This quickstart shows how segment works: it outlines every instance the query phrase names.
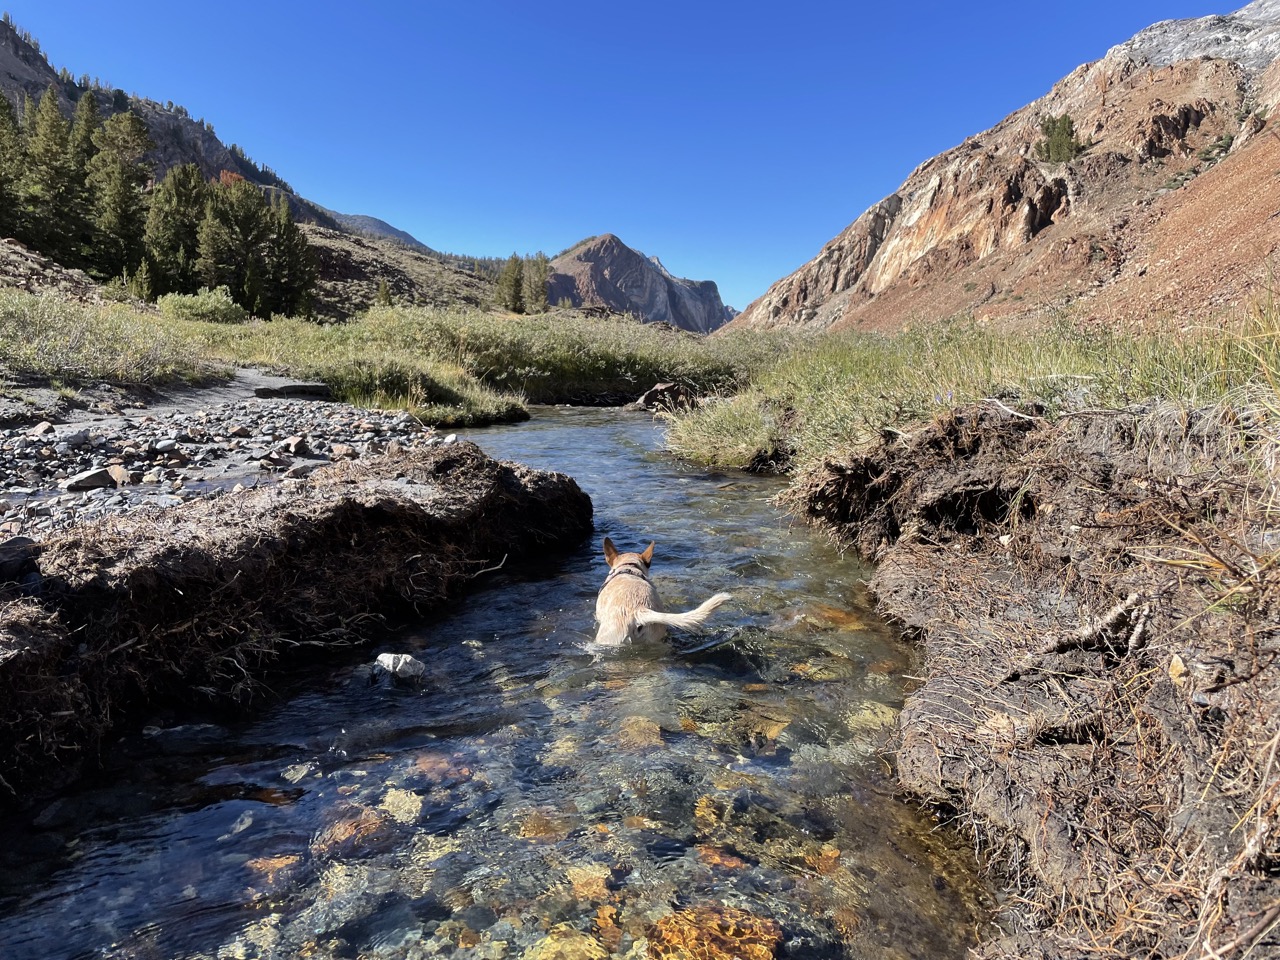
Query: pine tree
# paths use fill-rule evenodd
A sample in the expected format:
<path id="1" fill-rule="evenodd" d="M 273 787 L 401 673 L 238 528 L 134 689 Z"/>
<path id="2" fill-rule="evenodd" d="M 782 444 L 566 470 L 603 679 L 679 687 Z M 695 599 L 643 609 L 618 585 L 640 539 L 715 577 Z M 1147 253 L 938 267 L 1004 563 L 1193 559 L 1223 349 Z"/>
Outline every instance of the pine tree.
<path id="1" fill-rule="evenodd" d="M 171 169 L 152 193 L 144 234 L 144 243 L 151 266 L 151 283 L 156 296 L 177 292 L 195 293 L 200 282 L 196 264 L 199 253 L 199 228 L 204 216 L 210 188 L 196 164 L 185 164 Z"/>
<path id="2" fill-rule="evenodd" d="M 131 111 L 111 116 L 92 136 L 95 154 L 89 162 L 89 180 L 93 199 L 92 222 L 98 238 L 93 260 L 96 271 L 105 277 L 113 277 L 135 269 L 143 257 L 147 213 L 142 189 L 151 174 L 143 158 L 154 146 L 144 122 Z"/>
<path id="3" fill-rule="evenodd" d="M 214 186 L 206 205 L 206 212 L 198 231 L 199 256 L 196 267 L 203 283 L 210 288 L 226 285 L 233 300 L 252 313 L 264 315 L 264 296 L 267 277 L 268 245 L 273 236 L 273 220 L 270 209 L 259 188 L 246 180 L 226 178 L 227 183 Z"/>
<path id="4" fill-rule="evenodd" d="M 315 282 L 315 268 L 310 247 L 305 235 L 293 219 L 287 199 L 284 195 L 277 195 L 271 207 L 272 234 L 269 241 L 266 282 L 261 313 L 268 315 L 295 315 L 305 312 L 309 307 L 310 295 Z"/>
<path id="5" fill-rule="evenodd" d="M 20 188 L 26 241 L 44 253 L 64 263 L 76 265 L 81 224 L 76 216 L 82 189 L 70 150 L 69 126 L 59 109 L 56 85 L 51 85 L 33 112 L 34 116 L 27 141 L 25 169 Z"/>
<path id="6" fill-rule="evenodd" d="M 34 136 L 37 108 L 29 93 L 24 91 L 22 98 L 22 104 L 20 112 L 20 120 L 24 141 L 28 141 Z"/>
<path id="7" fill-rule="evenodd" d="M 385 276 L 379 278 L 379 284 L 375 294 L 374 305 L 381 307 L 389 307 L 393 306 L 393 298 L 390 286 Z"/>
<path id="8" fill-rule="evenodd" d="M 18 197 L 23 163 L 23 145 L 19 126 L 13 108 L 6 96 L 0 93 L 0 237 L 14 236 L 20 229 Z"/>
<path id="9" fill-rule="evenodd" d="M 519 255 L 513 252 L 499 274 L 495 290 L 495 303 L 515 313 L 524 313 L 523 286 L 523 260 Z"/>
<path id="10" fill-rule="evenodd" d="M 546 312 L 548 305 L 548 283 L 550 274 L 549 261 L 545 254 L 540 251 L 533 256 L 526 259 L 523 265 L 523 304 L 525 312 L 532 314 L 538 314 Z"/>
<path id="11" fill-rule="evenodd" d="M 1075 132 L 1073 118 L 1065 114 L 1059 117 L 1047 116 L 1041 121 L 1041 131 L 1045 138 L 1035 144 L 1035 152 L 1038 159 L 1045 162 L 1057 163 L 1070 161 L 1084 151 L 1088 146 L 1077 139 Z"/>
<path id="12" fill-rule="evenodd" d="M 143 258 L 133 273 L 125 273 L 125 288 L 130 297 L 146 301 L 153 301 L 155 297 L 150 271 L 147 260 Z"/>
<path id="13" fill-rule="evenodd" d="M 86 177 L 89 163 L 98 150 L 92 137 L 102 124 L 102 120 L 96 96 L 91 92 L 79 98 L 71 123 L 70 146 L 73 160 L 81 177 Z"/>

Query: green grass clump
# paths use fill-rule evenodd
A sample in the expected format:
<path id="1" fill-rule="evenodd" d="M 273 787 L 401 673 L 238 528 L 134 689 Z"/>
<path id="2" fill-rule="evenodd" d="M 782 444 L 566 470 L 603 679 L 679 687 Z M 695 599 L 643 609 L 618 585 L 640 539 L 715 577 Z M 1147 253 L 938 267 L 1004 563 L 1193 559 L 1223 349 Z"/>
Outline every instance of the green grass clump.
<path id="1" fill-rule="evenodd" d="M 1194 406 L 1215 403 L 1266 380 L 1268 370 L 1280 372 L 1280 338 L 1274 312 L 1250 320 L 1248 330 L 1137 334 L 1113 330 L 1082 330 L 1063 322 L 1036 333 L 1003 334 L 972 322 L 956 321 L 916 329 L 893 337 L 860 333 L 832 334 L 797 342 L 794 349 L 757 377 L 750 391 L 673 417 L 667 445 L 680 456 L 709 465 L 747 467 L 789 449 L 800 466 L 838 450 L 867 443 L 887 428 L 901 428 L 957 405 L 992 399 L 1012 406 L 1038 404 L 1047 416 L 1082 407 L 1116 406 L 1152 399 L 1175 399 Z"/>
<path id="2" fill-rule="evenodd" d="M 410 409 L 425 422 L 440 425 L 482 425 L 528 418 L 528 411 L 519 395 L 487 386 L 457 364 L 435 358 L 420 351 L 399 349 L 361 322 L 325 326 L 297 319 L 278 319 L 271 322 L 241 325 L 177 323 L 186 335 L 199 342 L 207 355 L 237 366 L 258 366 L 300 378 L 326 382 L 342 400 L 364 406 Z"/>
<path id="3" fill-rule="evenodd" d="M 737 390 L 773 361 L 781 348 L 776 338 L 727 337 L 711 340 L 622 319 L 591 319 L 566 311 L 516 319 L 465 308 L 376 308 L 348 324 L 322 325 L 295 319 L 243 322 L 242 315 L 229 313 L 217 290 L 195 296 L 163 298 L 156 313 L 122 305 L 92 306 L 21 294 L 6 294 L 0 304 L 1 363 L 8 372 L 74 382 L 92 380 L 122 383 L 149 383 L 196 378 L 222 366 L 255 366 L 329 384 L 340 398 L 359 404 L 408 408 L 428 422 L 445 425 L 476 425 L 527 418 L 526 402 L 616 402 L 634 399 L 656 382 L 674 380 L 700 392 Z"/>
<path id="4" fill-rule="evenodd" d="M 213 289 L 203 288 L 196 294 L 169 294 L 158 298 L 156 305 L 163 317 L 172 320 L 186 320 L 236 324 L 245 323 L 249 318 L 248 312 L 233 300 L 227 287 L 220 286 Z"/>

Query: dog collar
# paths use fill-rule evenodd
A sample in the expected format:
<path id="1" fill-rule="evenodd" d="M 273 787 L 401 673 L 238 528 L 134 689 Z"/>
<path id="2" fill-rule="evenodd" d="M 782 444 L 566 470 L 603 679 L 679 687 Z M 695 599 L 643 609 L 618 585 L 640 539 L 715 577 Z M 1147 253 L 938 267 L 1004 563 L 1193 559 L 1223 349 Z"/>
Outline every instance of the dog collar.
<path id="1" fill-rule="evenodd" d="M 626 575 L 639 577 L 642 579 L 647 579 L 645 572 L 638 564 L 633 563 L 629 563 L 613 568 L 606 578 L 606 584 L 616 577 Z"/>

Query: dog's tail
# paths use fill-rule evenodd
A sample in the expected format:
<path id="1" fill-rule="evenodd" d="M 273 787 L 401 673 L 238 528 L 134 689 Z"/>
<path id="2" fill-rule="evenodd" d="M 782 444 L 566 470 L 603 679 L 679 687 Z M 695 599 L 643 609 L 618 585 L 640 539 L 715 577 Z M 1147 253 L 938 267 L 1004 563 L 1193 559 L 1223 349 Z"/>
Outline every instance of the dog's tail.
<path id="1" fill-rule="evenodd" d="M 666 613 L 646 609 L 638 611 L 635 616 L 635 622 L 640 626 L 651 624 L 660 624 L 681 629 L 694 629 L 700 627 L 715 609 L 733 597 L 727 593 L 718 593 L 693 610 L 683 613 Z"/>

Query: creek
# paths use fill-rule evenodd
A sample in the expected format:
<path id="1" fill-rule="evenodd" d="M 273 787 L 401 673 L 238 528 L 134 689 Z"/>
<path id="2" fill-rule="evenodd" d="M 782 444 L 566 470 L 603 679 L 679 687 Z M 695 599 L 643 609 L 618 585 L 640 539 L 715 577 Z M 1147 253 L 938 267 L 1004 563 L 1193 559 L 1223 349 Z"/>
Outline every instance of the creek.
<path id="1" fill-rule="evenodd" d="M 661 431 L 646 415 L 613 410 L 542 408 L 526 425 L 462 432 L 492 455 L 572 474 L 595 501 L 596 537 L 567 558 L 480 574 L 472 595 L 347 657 L 293 670 L 251 719 L 175 725 L 163 719 L 118 743 L 105 774 L 54 799 L 29 822 L 0 833 L 0 958 L 371 957 L 519 957 L 690 956 L 680 944 L 699 943 L 698 956 L 960 958 L 983 930 L 992 904 L 970 852 L 926 813 L 897 795 L 883 748 L 915 662 L 913 650 L 876 616 L 862 581 L 870 571 L 782 515 L 772 501 L 779 479 L 699 472 L 661 454 Z M 668 610 L 686 610 L 720 589 L 734 594 L 701 636 L 601 653 L 591 650 L 593 601 L 606 572 L 599 543 L 606 534 L 624 551 L 656 541 L 653 578 Z M 379 652 L 410 652 L 427 666 L 421 684 L 393 684 L 372 677 L 369 665 Z"/>

